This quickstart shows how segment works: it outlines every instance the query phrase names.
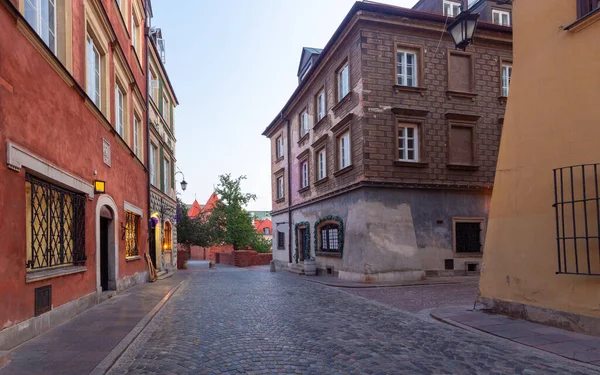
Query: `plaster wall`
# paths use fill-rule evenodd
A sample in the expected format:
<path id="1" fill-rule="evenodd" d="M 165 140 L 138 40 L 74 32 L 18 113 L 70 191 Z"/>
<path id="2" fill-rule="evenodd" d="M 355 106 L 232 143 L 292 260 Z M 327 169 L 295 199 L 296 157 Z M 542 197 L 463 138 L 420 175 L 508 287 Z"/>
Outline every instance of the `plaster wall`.
<path id="1" fill-rule="evenodd" d="M 591 276 L 557 275 L 558 267 L 554 202 L 553 169 L 565 166 L 600 162 L 600 150 L 597 144 L 600 134 L 598 123 L 600 116 L 600 70 L 595 62 L 600 61 L 600 45 L 598 41 L 600 22 L 590 23 L 585 27 L 568 31 L 562 28 L 577 20 L 576 1 L 546 0 L 542 12 L 536 1 L 515 1 L 513 9 L 514 35 L 514 58 L 513 73 L 496 174 L 480 288 L 483 297 L 509 304 L 523 304 L 600 318 L 600 279 Z M 576 220 L 583 220 L 581 210 L 576 210 Z M 590 177 L 588 183 L 593 184 L 595 180 Z"/>

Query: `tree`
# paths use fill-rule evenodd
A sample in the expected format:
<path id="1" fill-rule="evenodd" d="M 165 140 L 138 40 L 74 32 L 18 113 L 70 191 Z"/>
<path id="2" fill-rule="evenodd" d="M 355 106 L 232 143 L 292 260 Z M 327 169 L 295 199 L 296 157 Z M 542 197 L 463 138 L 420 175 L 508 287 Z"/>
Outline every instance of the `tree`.
<path id="1" fill-rule="evenodd" d="M 219 200 L 209 216 L 209 220 L 219 242 L 233 245 L 235 250 L 244 249 L 252 245 L 256 234 L 251 217 L 244 207 L 250 202 L 256 200 L 256 195 L 242 192 L 241 187 L 241 182 L 246 179 L 246 176 L 241 176 L 237 178 L 232 178 L 230 173 L 219 176 L 220 182 L 215 188 L 215 194 L 219 195 Z"/>
<path id="2" fill-rule="evenodd" d="M 206 215 L 202 213 L 191 219 L 187 214 L 187 209 L 184 203 L 178 198 L 177 203 L 176 223 L 178 243 L 182 243 L 187 247 L 192 246 L 209 247 L 214 245 L 217 240 L 215 231 Z"/>

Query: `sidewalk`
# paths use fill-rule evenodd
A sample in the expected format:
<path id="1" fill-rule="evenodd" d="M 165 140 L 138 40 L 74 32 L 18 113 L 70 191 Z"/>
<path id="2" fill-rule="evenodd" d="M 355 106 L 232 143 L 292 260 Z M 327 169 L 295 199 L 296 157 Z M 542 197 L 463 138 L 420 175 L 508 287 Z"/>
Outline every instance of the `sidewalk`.
<path id="1" fill-rule="evenodd" d="M 157 312 L 155 308 L 174 288 L 178 287 L 187 276 L 186 271 L 179 271 L 172 277 L 152 283 L 141 284 L 119 294 L 85 312 L 12 350 L 12 360 L 8 365 L 0 370 L 0 375 L 73 374 L 88 374 L 106 358 L 118 346 L 124 350 L 126 345 L 120 343 L 134 338 L 143 327 L 138 327 L 148 323 L 147 315 Z M 113 362 L 116 358 L 104 362 L 103 366 L 108 362 Z"/>
<path id="2" fill-rule="evenodd" d="M 479 279 L 479 276 L 462 276 L 440 277 L 430 277 L 424 280 L 397 282 L 388 282 L 366 283 L 354 282 L 341 280 L 337 277 L 325 276 L 297 276 L 307 281 L 335 287 L 346 288 L 383 288 L 388 287 L 411 286 L 434 285 L 462 284 L 467 283 L 477 283 Z"/>
<path id="3" fill-rule="evenodd" d="M 586 335 L 526 321 L 511 318 L 503 315 L 493 314 L 483 311 L 472 311 L 473 306 L 463 306 L 461 307 L 451 307 L 438 309 L 431 312 L 432 317 L 445 323 L 469 330 L 474 329 L 513 341 L 567 358 L 597 366 L 600 366 L 600 337 Z"/>

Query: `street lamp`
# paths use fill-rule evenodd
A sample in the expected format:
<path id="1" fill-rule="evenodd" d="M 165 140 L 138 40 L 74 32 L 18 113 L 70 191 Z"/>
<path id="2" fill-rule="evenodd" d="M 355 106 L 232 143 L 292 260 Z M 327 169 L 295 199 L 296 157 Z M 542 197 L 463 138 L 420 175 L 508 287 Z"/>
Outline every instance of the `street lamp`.
<path id="1" fill-rule="evenodd" d="M 178 171 L 174 174 L 176 175 L 181 173 L 183 178 L 180 184 L 183 191 L 185 191 L 187 187 L 188 183 L 185 181 L 185 177 L 183 173 L 177 166 Z"/>
<path id="2" fill-rule="evenodd" d="M 464 51 L 468 45 L 472 43 L 477 25 L 479 16 L 479 13 L 472 13 L 469 9 L 459 14 L 451 25 L 448 26 L 447 30 L 451 35 L 454 41 L 456 48 Z"/>

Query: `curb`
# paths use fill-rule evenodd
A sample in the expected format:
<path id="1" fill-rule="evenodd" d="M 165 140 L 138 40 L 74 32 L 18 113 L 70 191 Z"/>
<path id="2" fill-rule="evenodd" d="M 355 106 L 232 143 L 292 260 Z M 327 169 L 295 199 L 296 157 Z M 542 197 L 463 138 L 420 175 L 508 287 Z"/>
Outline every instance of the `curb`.
<path id="1" fill-rule="evenodd" d="M 470 282 L 445 282 L 429 283 L 421 282 L 423 283 L 405 284 L 397 284 L 375 285 L 371 284 L 359 285 L 343 285 L 308 279 L 309 278 L 301 278 L 301 280 L 333 287 L 340 288 L 363 289 L 387 288 L 392 287 L 401 287 L 424 286 L 451 285 L 467 284 Z"/>
<path id="2" fill-rule="evenodd" d="M 123 353 L 150 322 L 159 311 L 163 308 L 166 303 L 186 280 L 185 279 L 171 289 L 155 307 L 138 322 L 138 323 L 111 351 L 90 373 L 90 375 L 101 375 L 106 374 Z"/>

